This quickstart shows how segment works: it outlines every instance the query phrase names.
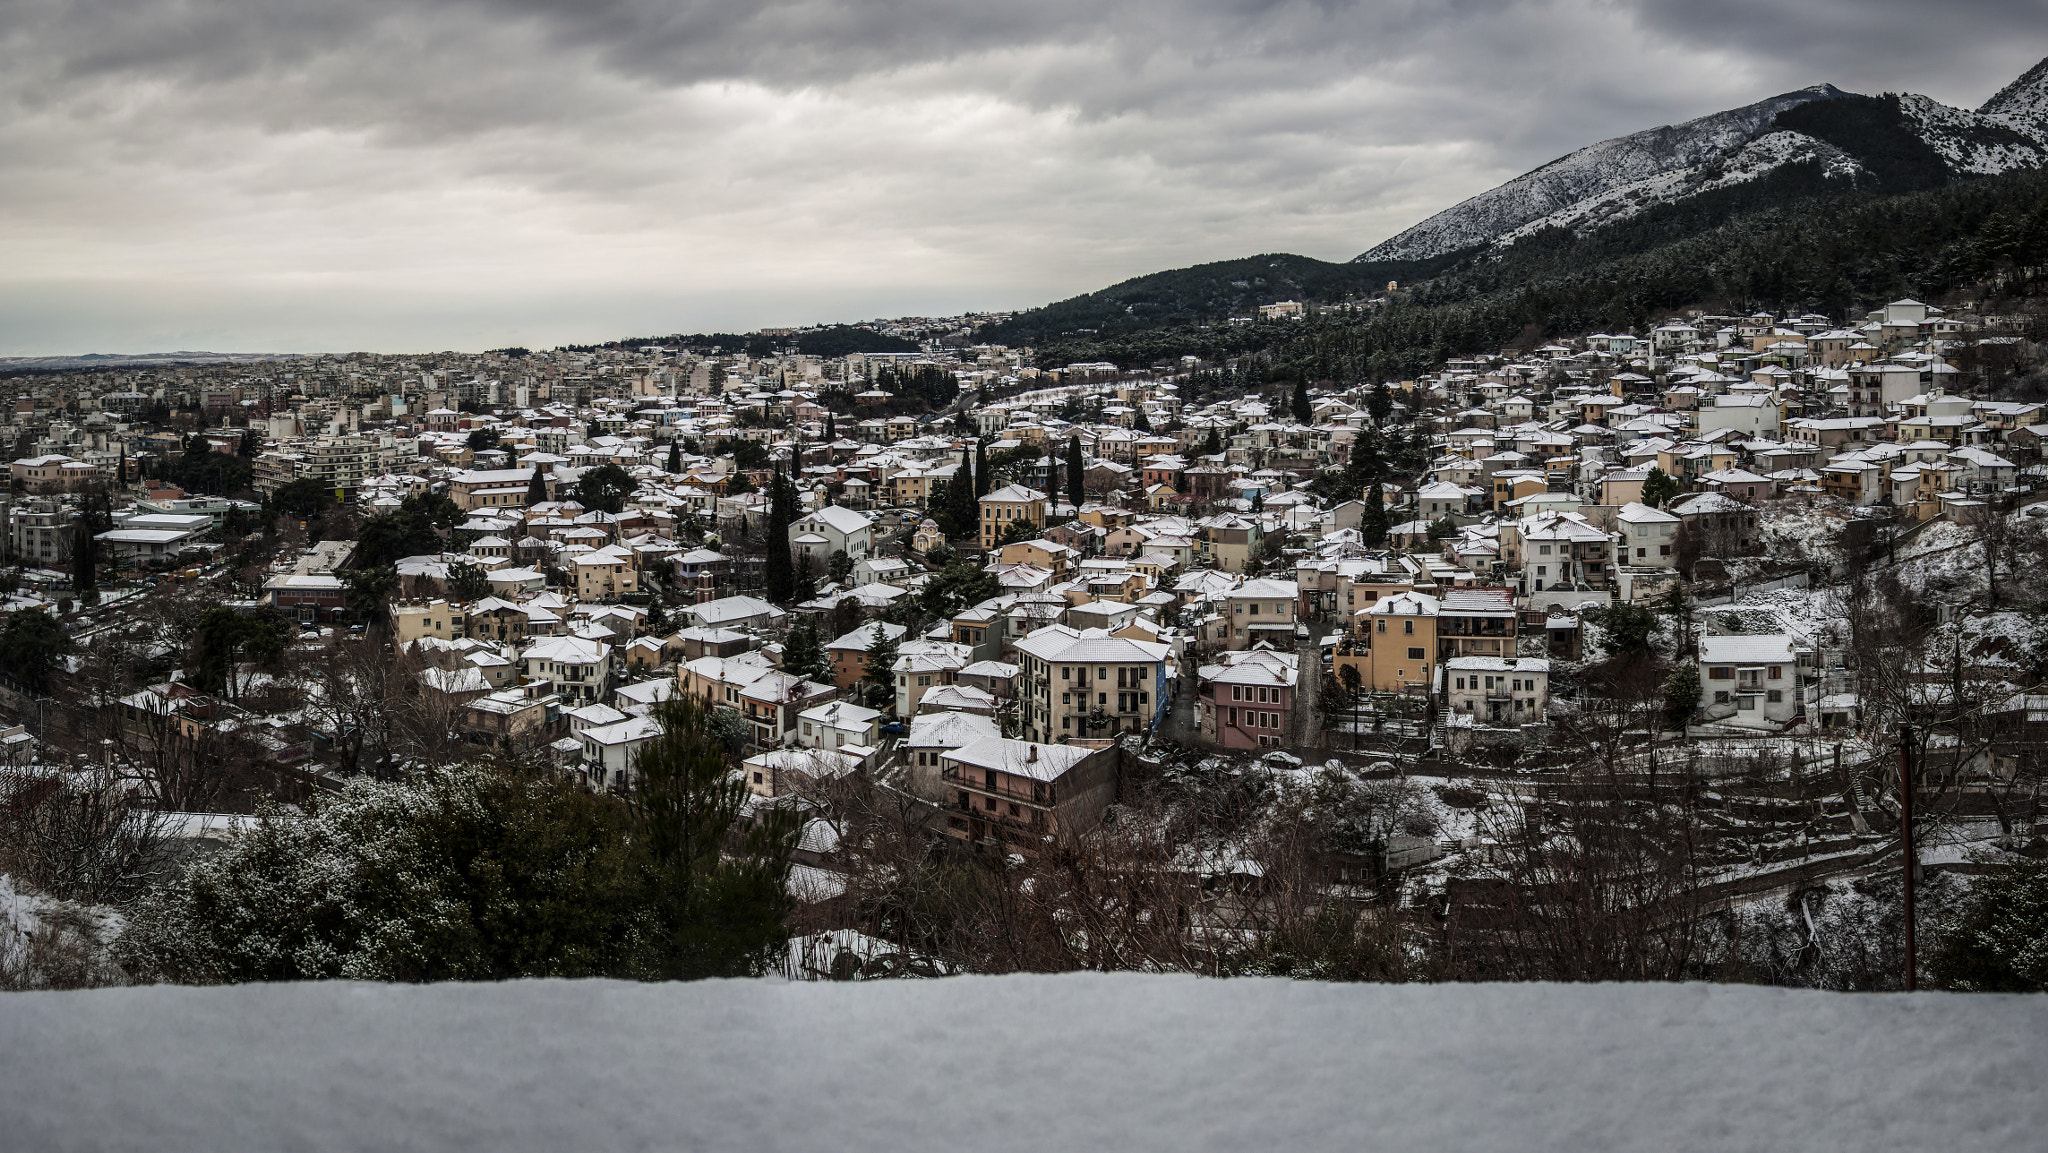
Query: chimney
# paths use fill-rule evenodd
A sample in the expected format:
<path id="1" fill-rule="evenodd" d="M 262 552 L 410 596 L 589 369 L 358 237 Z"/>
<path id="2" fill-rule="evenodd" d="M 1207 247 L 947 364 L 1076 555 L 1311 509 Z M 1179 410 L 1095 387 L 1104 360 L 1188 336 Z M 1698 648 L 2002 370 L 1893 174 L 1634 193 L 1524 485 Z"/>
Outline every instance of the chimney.
<path id="1" fill-rule="evenodd" d="M 1037 758 L 1036 744 L 1031 744 L 1028 748 L 1027 759 L 1027 763 L 1035 763 Z"/>

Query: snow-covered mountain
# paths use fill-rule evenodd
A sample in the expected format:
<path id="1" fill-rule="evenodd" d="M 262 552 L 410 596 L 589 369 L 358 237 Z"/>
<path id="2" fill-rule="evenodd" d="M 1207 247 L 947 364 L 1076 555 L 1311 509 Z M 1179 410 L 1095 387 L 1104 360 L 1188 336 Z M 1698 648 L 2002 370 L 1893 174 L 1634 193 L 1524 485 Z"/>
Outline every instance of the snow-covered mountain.
<path id="1" fill-rule="evenodd" d="M 1579 150 L 1452 207 L 1379 244 L 1356 259 L 1361 262 L 1427 259 L 1469 248 L 1509 243 L 1546 228 L 1565 227 L 1583 234 L 1631 218 L 1647 210 L 1764 177 L 1789 165 L 1811 163 L 1829 181 L 1859 182 L 1877 178 L 1876 170 L 1895 171 L 1901 141 L 1935 177 L 1994 174 L 2016 168 L 2048 166 L 2048 59 L 1973 112 L 1949 107 L 1924 96 L 1908 95 L 1883 105 L 1824 84 L 1779 95 L 1744 107 L 1604 141 Z M 1854 113 L 1838 118 L 1811 115 L 1807 105 L 1842 100 Z M 1795 111 L 1803 129 L 1799 132 L 1778 123 L 1781 114 Z M 1833 118 L 1844 122 L 1835 133 L 1821 127 Z"/>
<path id="2" fill-rule="evenodd" d="M 1991 98 L 1978 110 L 1981 114 L 1996 118 L 2024 132 L 2036 135 L 2048 130 L 2048 59 L 2045 59 Z"/>

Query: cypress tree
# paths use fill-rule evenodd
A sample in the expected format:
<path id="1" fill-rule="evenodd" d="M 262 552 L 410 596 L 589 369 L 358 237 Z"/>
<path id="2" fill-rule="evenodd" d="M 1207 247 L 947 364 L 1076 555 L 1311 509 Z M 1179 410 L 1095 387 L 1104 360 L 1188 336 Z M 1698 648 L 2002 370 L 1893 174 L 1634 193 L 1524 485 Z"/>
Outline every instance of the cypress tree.
<path id="1" fill-rule="evenodd" d="M 1068 443 L 1066 455 L 1067 483 L 1070 498 L 1078 510 L 1085 487 L 1085 475 L 1083 455 L 1078 436 L 1072 436 Z"/>
<path id="2" fill-rule="evenodd" d="M 1312 419 L 1312 410 L 1308 393 L 1308 385 L 1305 374 L 1296 381 L 1291 400 L 1291 411 L 1294 418 L 1299 424 L 1310 424 Z"/>
<path id="3" fill-rule="evenodd" d="M 1365 543 L 1369 545 L 1381 545 L 1387 540 L 1389 527 L 1384 501 L 1384 495 L 1380 480 L 1376 477 L 1367 484 L 1365 499 L 1365 509 L 1360 522 L 1360 530 Z"/>
<path id="4" fill-rule="evenodd" d="M 533 467 L 525 499 L 528 508 L 544 502 L 548 499 L 545 478 L 538 464 Z"/>
<path id="5" fill-rule="evenodd" d="M 955 535 L 975 536 L 979 530 L 979 511 L 971 465 L 963 451 L 963 459 L 948 486 L 946 511 L 952 523 L 951 532 Z"/>
<path id="6" fill-rule="evenodd" d="M 868 690 L 869 707 L 878 708 L 894 713 L 895 691 L 893 667 L 898 655 L 899 641 L 880 621 L 871 626 L 874 630 L 867 650 L 863 680 Z"/>
<path id="7" fill-rule="evenodd" d="M 1203 455 L 1208 456 L 1218 455 L 1223 452 L 1219 430 L 1212 426 L 1210 429 L 1203 448 Z"/>
<path id="8" fill-rule="evenodd" d="M 977 439 L 973 474 L 974 480 L 974 496 L 978 498 L 986 495 L 989 490 L 989 481 L 986 450 L 986 442 Z"/>
<path id="9" fill-rule="evenodd" d="M 1048 454 L 1046 461 L 1045 479 L 1048 498 L 1048 518 L 1052 517 L 1059 502 L 1060 492 L 1060 464 L 1055 456 Z"/>
<path id="10" fill-rule="evenodd" d="M 836 441 L 836 413 L 828 410 L 825 434 L 825 439 L 828 444 Z"/>
<path id="11" fill-rule="evenodd" d="M 671 437 L 666 469 L 671 476 L 681 473 L 680 446 L 680 439 Z"/>
<path id="12" fill-rule="evenodd" d="M 774 603 L 787 603 L 793 594 L 795 581 L 788 533 L 792 522 L 791 500 L 793 484 L 778 470 L 771 475 L 770 492 L 771 498 L 767 532 L 765 586 L 767 598 Z"/>
<path id="13" fill-rule="evenodd" d="M 1134 426 L 1137 431 L 1149 434 L 1154 430 L 1144 409 L 1140 408 L 1135 415 Z"/>
<path id="14" fill-rule="evenodd" d="M 656 707 L 663 733 L 644 744 L 636 757 L 631 810 L 639 836 L 655 864 L 659 935 L 649 966 L 655 976 L 672 979 L 759 975 L 788 947 L 787 919 L 793 906 L 786 889 L 792 851 L 797 847 L 803 821 L 793 810 L 763 809 L 742 826 L 748 795 L 725 748 L 712 733 L 708 709 L 691 697 L 680 697 Z"/>

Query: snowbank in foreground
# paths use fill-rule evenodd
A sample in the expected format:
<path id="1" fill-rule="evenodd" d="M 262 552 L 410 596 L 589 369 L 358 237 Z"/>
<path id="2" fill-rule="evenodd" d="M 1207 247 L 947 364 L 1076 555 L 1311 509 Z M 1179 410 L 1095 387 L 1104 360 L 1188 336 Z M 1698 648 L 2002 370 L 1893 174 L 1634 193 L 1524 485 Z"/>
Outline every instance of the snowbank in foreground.
<path id="1" fill-rule="evenodd" d="M 2048 1050 L 2048 998 L 1848 995 L 1710 986 L 1349 986 L 1164 977 L 1080 975 L 844 984 L 725 982 L 656 986 L 606 982 L 398 987 L 342 983 L 209 989 L 148 988 L 0 996 L 0 1143 L 14 1149 L 215 1149 L 742 1150 L 1169 1150 L 1900 1149 L 1981 1150 L 2033 1147 L 2048 1120 L 2038 1069 Z"/>

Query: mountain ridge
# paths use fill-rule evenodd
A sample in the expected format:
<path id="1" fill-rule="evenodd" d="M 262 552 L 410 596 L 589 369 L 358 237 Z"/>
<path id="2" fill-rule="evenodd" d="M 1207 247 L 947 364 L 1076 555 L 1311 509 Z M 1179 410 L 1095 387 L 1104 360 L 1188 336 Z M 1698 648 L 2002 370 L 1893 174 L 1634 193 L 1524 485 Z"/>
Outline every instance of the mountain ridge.
<path id="1" fill-rule="evenodd" d="M 1911 134 L 1939 159 L 1948 180 L 2048 165 L 2048 59 L 2043 60 L 1973 111 L 1953 108 L 1919 94 L 1867 97 L 1823 83 L 1689 121 L 1615 137 L 1578 149 L 1429 217 L 1362 253 L 1355 261 L 1427 260 L 1509 244 L 1550 227 L 1582 233 L 1635 216 L 1648 208 L 1761 177 L 1788 165 L 1813 164 L 1830 180 L 1852 185 L 1873 180 L 1896 189 L 1899 155 L 1915 148 L 1901 134 Z M 1836 123 L 1837 137 L 1789 128 L 1787 122 L 1824 123 L 1831 119 L 1866 123 Z M 1882 153 L 1895 179 L 1881 177 L 1871 156 L 1859 154 L 1858 144 Z M 1817 105 L 1854 105 L 1840 117 L 1808 116 Z M 1866 104 L 1875 100 L 1886 107 L 1874 112 Z M 1924 184 L 1930 176 L 1923 170 L 1914 182 Z"/>

